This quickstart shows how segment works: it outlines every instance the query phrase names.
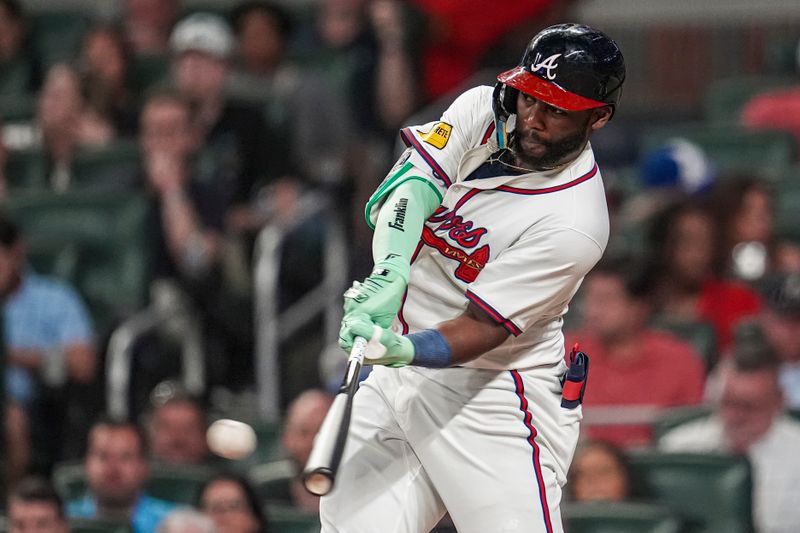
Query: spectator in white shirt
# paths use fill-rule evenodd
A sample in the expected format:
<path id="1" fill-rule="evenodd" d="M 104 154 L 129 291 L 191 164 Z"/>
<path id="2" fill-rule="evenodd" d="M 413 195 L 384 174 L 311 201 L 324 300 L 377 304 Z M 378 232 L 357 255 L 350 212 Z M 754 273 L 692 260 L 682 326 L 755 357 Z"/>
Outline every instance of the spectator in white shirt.
<path id="1" fill-rule="evenodd" d="M 722 363 L 721 376 L 721 394 L 714 413 L 709 417 L 681 425 L 665 435 L 658 445 L 666 452 L 713 452 L 746 454 L 752 464 L 754 483 L 754 519 L 759 533 L 795 533 L 800 520 L 800 456 L 797 452 L 800 447 L 800 424 L 782 414 L 784 404 L 778 377 L 779 361 L 760 328 L 752 323 L 738 329 L 734 351 L 731 357 Z"/>

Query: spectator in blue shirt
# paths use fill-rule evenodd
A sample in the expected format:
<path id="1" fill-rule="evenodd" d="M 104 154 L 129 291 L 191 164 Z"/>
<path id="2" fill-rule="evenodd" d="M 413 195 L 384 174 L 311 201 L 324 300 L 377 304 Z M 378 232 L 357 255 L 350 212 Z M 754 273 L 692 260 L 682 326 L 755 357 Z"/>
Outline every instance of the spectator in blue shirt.
<path id="1" fill-rule="evenodd" d="M 177 504 L 148 496 L 144 489 L 149 477 L 148 452 L 144 435 L 138 426 L 130 422 L 120 422 L 109 420 L 102 420 L 94 424 L 90 432 L 85 464 L 88 487 L 87 493 L 83 498 L 67 502 L 67 515 L 71 517 L 94 518 L 129 521 L 134 533 L 154 533 L 162 519 L 176 508 Z"/>
<path id="2" fill-rule="evenodd" d="M 97 361 L 94 333 L 87 307 L 75 289 L 60 281 L 37 274 L 27 266 L 25 246 L 18 227 L 9 219 L 0 214 L 0 295 L 2 299 L 4 336 L 7 350 L 5 381 L 12 419 L 21 421 L 14 433 L 9 436 L 9 458 L 12 481 L 25 470 L 27 463 L 26 453 L 31 442 L 58 441 L 59 420 L 44 420 L 44 398 L 48 389 L 57 389 L 69 382 L 83 384 L 93 382 L 96 373 Z M 27 427 L 37 438 L 31 439 Z"/>

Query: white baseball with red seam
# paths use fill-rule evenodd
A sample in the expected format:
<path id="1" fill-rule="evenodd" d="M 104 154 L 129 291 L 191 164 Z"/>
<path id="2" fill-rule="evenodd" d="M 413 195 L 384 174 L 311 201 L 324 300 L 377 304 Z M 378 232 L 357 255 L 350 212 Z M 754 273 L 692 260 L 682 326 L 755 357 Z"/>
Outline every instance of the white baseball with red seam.
<path id="1" fill-rule="evenodd" d="M 254 430 L 250 425 L 237 421 L 229 419 L 220 419 L 211 424 L 207 432 L 207 442 L 210 450 L 215 454 L 224 458 L 234 460 L 244 458 L 248 456 L 255 450 L 257 442 L 257 438 Z"/>

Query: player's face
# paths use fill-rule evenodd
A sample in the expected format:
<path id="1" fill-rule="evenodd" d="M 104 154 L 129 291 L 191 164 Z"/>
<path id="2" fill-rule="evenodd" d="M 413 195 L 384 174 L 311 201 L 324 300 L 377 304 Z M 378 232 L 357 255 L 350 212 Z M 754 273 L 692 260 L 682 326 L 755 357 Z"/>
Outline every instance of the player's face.
<path id="1" fill-rule="evenodd" d="M 535 170 L 544 170 L 554 168 L 575 158 L 584 147 L 592 131 L 602 128 L 610 117 L 611 112 L 610 107 L 570 112 L 555 107 L 520 91 L 517 100 L 517 119 L 515 129 L 515 141 L 513 149 L 518 161 L 522 166 Z"/>

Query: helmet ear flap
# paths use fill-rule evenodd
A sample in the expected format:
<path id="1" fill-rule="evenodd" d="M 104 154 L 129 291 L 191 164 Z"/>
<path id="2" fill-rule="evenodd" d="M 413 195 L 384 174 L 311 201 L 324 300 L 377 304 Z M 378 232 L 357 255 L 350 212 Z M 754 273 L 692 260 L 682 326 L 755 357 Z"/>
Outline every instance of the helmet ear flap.
<path id="1" fill-rule="evenodd" d="M 492 102 L 496 125 L 495 134 L 497 138 L 497 143 L 500 148 L 506 148 L 508 144 L 508 137 L 507 124 L 511 116 L 516 115 L 517 99 L 520 91 L 501 82 L 498 82 L 495 86 L 493 93 L 493 102 Z"/>
<path id="2" fill-rule="evenodd" d="M 510 114 L 517 114 L 517 99 L 519 94 L 519 90 L 512 87 L 506 85 L 504 92 L 503 99 L 503 106 L 508 110 Z"/>
<path id="3" fill-rule="evenodd" d="M 508 119 L 511 114 L 516 114 L 516 103 L 519 92 L 518 90 L 503 83 L 496 83 L 493 95 L 493 102 L 495 114 L 496 116 L 504 121 Z"/>

